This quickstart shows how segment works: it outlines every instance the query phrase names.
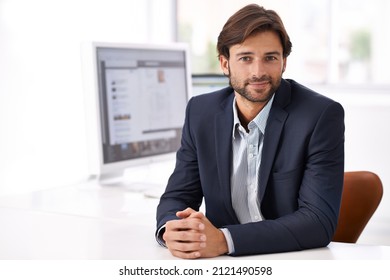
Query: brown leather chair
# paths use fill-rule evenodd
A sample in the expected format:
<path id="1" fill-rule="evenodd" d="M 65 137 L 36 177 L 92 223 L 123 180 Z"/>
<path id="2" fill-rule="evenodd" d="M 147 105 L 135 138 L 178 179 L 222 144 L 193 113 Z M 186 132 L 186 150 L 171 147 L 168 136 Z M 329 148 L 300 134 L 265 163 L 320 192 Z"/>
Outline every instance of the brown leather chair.
<path id="1" fill-rule="evenodd" d="M 356 242 L 367 224 L 376 210 L 381 200 L 383 193 L 383 188 L 381 180 L 375 173 L 367 171 L 354 171 L 352 172 L 345 172 L 344 179 L 344 186 L 342 196 L 341 205 L 338 223 L 333 240 L 337 242 L 356 243 Z"/>

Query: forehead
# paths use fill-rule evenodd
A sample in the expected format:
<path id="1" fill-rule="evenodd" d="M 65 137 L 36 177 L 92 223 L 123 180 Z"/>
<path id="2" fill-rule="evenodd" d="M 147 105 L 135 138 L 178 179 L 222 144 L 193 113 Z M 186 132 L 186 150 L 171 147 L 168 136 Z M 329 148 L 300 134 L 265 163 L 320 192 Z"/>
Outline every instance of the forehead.
<path id="1" fill-rule="evenodd" d="M 232 55 L 244 52 L 258 53 L 273 52 L 278 52 L 283 53 L 283 49 L 279 35 L 275 32 L 271 31 L 263 31 L 250 36 L 243 42 L 239 44 L 233 45 L 230 49 L 230 54 Z"/>

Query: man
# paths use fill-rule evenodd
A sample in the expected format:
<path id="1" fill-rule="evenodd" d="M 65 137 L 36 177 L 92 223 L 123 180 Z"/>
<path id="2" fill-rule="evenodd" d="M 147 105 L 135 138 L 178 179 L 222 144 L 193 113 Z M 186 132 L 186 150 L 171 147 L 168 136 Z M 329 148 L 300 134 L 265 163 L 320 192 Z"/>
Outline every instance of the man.
<path id="1" fill-rule="evenodd" d="M 231 86 L 216 92 L 195 97 L 190 100 L 187 106 L 181 146 L 177 154 L 176 167 L 161 198 L 157 211 L 157 239 L 175 256 L 182 258 L 214 257 L 223 254 L 240 255 L 284 252 L 326 246 L 331 241 L 337 224 L 344 175 L 344 112 L 341 105 L 291 80 L 281 79 L 292 44 L 280 18 L 275 12 L 255 5 L 248 5 L 237 12 L 228 20 L 218 38 L 217 46 L 221 68 L 229 78 Z M 206 215 L 198 211 L 204 198 Z"/>

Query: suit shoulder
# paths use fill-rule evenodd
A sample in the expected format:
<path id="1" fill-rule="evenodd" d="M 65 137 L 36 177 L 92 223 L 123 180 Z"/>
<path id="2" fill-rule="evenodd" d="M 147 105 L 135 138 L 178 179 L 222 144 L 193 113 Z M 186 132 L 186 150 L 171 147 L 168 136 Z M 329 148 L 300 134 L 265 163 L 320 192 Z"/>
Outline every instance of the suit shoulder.
<path id="1" fill-rule="evenodd" d="M 326 106 L 332 103 L 338 103 L 338 102 L 331 98 L 325 95 L 303 85 L 293 80 L 290 79 L 285 81 L 289 82 L 288 83 L 290 87 L 292 99 L 298 99 L 301 103 L 305 104 L 309 103 L 315 105 L 313 104 L 318 104 L 318 105 L 322 104 Z"/>
<path id="2" fill-rule="evenodd" d="M 208 110 L 212 108 L 215 110 L 218 106 L 222 105 L 232 99 L 234 95 L 234 91 L 231 87 L 227 87 L 213 92 L 197 95 L 192 97 L 189 102 L 193 106 L 200 109 L 203 108 L 204 110 Z"/>
<path id="3" fill-rule="evenodd" d="M 232 94 L 233 94 L 233 89 L 230 87 L 226 87 L 212 92 L 200 94 L 192 97 L 191 99 L 204 100 L 204 99 L 208 100 L 212 100 L 221 101 L 226 98 Z"/>

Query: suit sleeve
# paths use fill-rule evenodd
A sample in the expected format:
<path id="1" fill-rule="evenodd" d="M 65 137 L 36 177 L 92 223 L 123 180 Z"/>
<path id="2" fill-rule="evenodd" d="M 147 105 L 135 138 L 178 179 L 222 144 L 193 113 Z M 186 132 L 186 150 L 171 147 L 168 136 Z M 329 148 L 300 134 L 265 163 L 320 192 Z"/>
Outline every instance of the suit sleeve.
<path id="1" fill-rule="evenodd" d="M 166 189 L 160 200 L 160 202 L 157 208 L 157 230 L 168 221 L 173 219 L 177 219 L 176 212 L 190 207 L 195 210 L 199 210 L 202 201 L 203 195 L 200 184 L 196 147 L 191 136 L 191 128 L 190 119 L 192 100 L 190 100 L 187 105 L 185 121 L 182 134 L 181 146 L 176 155 L 176 164 L 175 169 L 168 181 Z"/>

